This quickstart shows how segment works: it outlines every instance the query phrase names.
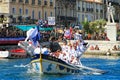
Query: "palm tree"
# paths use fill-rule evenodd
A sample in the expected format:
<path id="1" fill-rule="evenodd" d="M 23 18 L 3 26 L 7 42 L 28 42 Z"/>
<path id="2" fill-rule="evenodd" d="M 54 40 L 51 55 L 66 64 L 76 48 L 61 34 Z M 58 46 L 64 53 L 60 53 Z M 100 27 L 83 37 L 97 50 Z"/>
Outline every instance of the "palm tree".
<path id="1" fill-rule="evenodd" d="M 83 28 L 86 33 L 90 33 L 91 31 L 90 32 L 89 22 L 87 21 L 86 21 L 82 22 L 82 24 Z"/>
<path id="2" fill-rule="evenodd" d="M 104 25 L 105 27 L 106 23 L 106 20 L 102 19 L 98 20 L 96 20 L 92 22 L 91 22 L 86 21 L 82 22 L 82 25 L 85 33 L 86 32 L 88 34 L 92 34 L 93 35 L 97 33 L 101 34 L 101 33 L 105 31 Z"/>
<path id="3" fill-rule="evenodd" d="M 106 20 L 102 19 L 98 20 L 93 21 L 95 22 L 90 22 L 90 28 L 96 32 L 100 33 L 103 32 L 104 32 L 105 28 L 104 27 L 106 24 Z"/>

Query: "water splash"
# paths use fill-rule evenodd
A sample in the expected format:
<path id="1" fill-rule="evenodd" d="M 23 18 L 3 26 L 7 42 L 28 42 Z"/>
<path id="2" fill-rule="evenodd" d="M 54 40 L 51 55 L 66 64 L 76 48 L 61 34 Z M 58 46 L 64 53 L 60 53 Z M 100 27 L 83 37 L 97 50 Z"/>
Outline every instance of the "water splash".
<path id="1" fill-rule="evenodd" d="M 29 64 L 25 65 L 23 64 L 19 64 L 21 65 L 14 65 L 14 67 L 30 67 L 30 65 Z"/>

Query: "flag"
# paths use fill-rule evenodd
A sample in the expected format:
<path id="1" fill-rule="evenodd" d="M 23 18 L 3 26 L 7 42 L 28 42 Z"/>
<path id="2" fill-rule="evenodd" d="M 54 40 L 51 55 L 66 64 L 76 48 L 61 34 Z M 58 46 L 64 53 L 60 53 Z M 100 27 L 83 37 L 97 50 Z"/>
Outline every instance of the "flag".
<path id="1" fill-rule="evenodd" d="M 26 41 L 29 39 L 36 48 L 38 46 L 38 42 L 40 39 L 40 35 L 39 28 L 43 26 L 43 20 L 41 18 L 40 21 L 39 19 L 35 28 L 31 28 L 31 29 L 27 31 L 27 36 L 25 40 Z"/>
<path id="2" fill-rule="evenodd" d="M 36 26 L 35 30 L 34 30 L 32 35 L 33 35 L 35 36 L 31 38 L 33 42 L 34 46 L 37 46 L 37 42 L 41 39 L 40 38 L 39 26 Z M 35 34 L 34 35 L 34 33 L 35 33 Z"/>
<path id="3" fill-rule="evenodd" d="M 40 39 L 39 27 L 38 24 L 35 28 L 31 28 L 31 29 L 27 31 L 27 37 L 25 41 L 27 41 L 28 38 L 36 48 L 38 43 L 38 42 Z"/>

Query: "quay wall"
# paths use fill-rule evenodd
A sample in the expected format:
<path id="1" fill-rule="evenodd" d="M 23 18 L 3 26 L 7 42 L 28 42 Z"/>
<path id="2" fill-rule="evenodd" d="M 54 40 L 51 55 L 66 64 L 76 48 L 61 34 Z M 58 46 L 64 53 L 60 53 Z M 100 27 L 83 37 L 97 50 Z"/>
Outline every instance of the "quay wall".
<path id="1" fill-rule="evenodd" d="M 101 41 L 89 40 L 85 40 L 85 42 L 88 42 L 89 46 L 85 53 L 87 54 L 91 54 L 96 55 L 94 54 L 101 55 L 106 55 L 109 49 L 110 51 L 108 52 L 112 55 L 120 55 L 120 41 Z M 94 49 L 97 44 L 99 48 L 99 50 L 91 50 L 91 45 L 92 47 L 93 45 Z M 118 50 L 113 50 L 115 45 L 116 45 L 116 46 Z"/>

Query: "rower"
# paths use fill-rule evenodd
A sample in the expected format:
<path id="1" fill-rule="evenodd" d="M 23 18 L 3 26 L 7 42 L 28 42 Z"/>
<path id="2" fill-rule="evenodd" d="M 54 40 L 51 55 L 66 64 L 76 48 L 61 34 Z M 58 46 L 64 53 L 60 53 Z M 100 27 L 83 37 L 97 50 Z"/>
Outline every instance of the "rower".
<path id="1" fill-rule="evenodd" d="M 44 54 L 48 55 L 50 52 L 50 50 L 44 45 L 42 48 L 42 54 Z"/>
<path id="2" fill-rule="evenodd" d="M 39 54 L 40 54 L 41 50 L 40 51 L 40 46 L 37 46 L 34 51 L 33 53 L 34 55 Z"/>

